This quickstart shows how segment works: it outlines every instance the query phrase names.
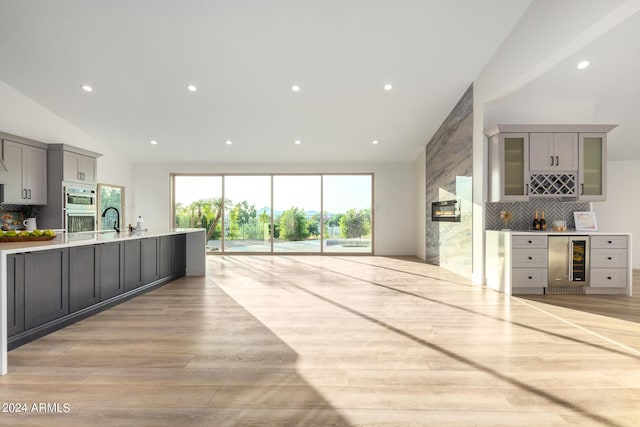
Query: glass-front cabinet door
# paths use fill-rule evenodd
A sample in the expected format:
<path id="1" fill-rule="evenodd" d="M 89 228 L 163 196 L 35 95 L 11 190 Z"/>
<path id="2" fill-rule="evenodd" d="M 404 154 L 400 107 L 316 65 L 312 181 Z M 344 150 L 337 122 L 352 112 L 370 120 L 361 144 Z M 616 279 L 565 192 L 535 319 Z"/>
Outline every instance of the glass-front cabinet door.
<path id="1" fill-rule="evenodd" d="M 529 134 L 525 133 L 505 133 L 499 135 L 499 142 L 501 155 L 502 182 L 500 191 L 501 193 L 501 201 L 524 201 L 528 200 L 529 192 Z"/>
<path id="2" fill-rule="evenodd" d="M 586 201 L 601 201 L 606 199 L 606 134 L 602 133 L 579 133 L 579 200 Z"/>

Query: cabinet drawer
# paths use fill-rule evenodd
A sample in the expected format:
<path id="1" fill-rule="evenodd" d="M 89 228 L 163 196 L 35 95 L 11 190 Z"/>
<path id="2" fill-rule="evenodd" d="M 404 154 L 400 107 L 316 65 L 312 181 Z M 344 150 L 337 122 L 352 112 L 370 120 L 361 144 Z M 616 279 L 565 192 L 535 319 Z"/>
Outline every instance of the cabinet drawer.
<path id="1" fill-rule="evenodd" d="M 512 268 L 512 287 L 546 287 L 548 283 L 548 278 L 547 269 L 543 268 Z"/>
<path id="2" fill-rule="evenodd" d="M 547 268 L 547 249 L 512 249 L 512 267 L 530 267 Z"/>
<path id="3" fill-rule="evenodd" d="M 627 249 L 591 249 L 591 268 L 627 268 Z"/>
<path id="4" fill-rule="evenodd" d="M 528 236 L 516 235 L 512 237 L 512 248 L 547 248 L 548 239 L 546 235 Z"/>
<path id="5" fill-rule="evenodd" d="M 592 248 L 627 248 L 627 236 L 591 236 L 590 242 Z"/>
<path id="6" fill-rule="evenodd" d="M 627 287 L 627 270 L 622 268 L 618 269 L 607 269 L 595 268 L 591 270 L 590 287 L 595 287 L 599 288 L 606 287 Z"/>

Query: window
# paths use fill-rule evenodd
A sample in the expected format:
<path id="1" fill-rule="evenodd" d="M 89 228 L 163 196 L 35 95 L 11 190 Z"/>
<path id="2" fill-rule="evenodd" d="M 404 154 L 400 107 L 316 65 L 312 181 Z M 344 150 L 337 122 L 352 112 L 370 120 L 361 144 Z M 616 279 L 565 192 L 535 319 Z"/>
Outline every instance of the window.
<path id="1" fill-rule="evenodd" d="M 174 213 L 174 227 L 179 228 L 206 228 L 206 244 L 208 251 L 221 251 L 222 212 L 222 176 L 203 176 L 175 175 L 173 181 Z"/>
<path id="2" fill-rule="evenodd" d="M 373 253 L 373 174 L 337 174 L 209 175 L 184 175 L 174 174 L 172 184 L 174 207 L 173 220 L 176 228 L 207 228 L 206 244 L 209 253 L 219 252 L 226 253 Z"/>
<path id="3" fill-rule="evenodd" d="M 224 176 L 225 215 L 224 220 L 225 228 L 224 251 L 233 252 L 269 252 L 271 248 L 271 176 Z"/>
<path id="4" fill-rule="evenodd" d="M 124 210 L 124 194 L 125 190 L 123 186 L 104 184 L 98 184 L 97 188 L 98 194 L 98 229 L 103 230 L 113 230 L 117 224 L 123 230 L 126 226 Z M 110 209 L 106 212 L 107 208 L 114 208 L 118 210 Z"/>
<path id="5" fill-rule="evenodd" d="M 324 175 L 323 180 L 324 252 L 371 252 L 372 220 L 371 208 L 372 202 L 372 175 Z"/>
<path id="6" fill-rule="evenodd" d="M 320 252 L 321 248 L 320 220 L 321 204 L 321 176 L 317 175 L 279 175 L 273 177 L 274 223 L 274 239 L 273 248 L 274 252 Z"/>

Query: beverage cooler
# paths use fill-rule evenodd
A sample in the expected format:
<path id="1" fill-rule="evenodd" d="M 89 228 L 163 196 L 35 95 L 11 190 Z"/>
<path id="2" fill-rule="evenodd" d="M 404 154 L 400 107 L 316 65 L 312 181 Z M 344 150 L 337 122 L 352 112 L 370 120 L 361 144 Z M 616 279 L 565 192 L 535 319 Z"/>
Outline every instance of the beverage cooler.
<path id="1" fill-rule="evenodd" d="M 548 267 L 548 285 L 574 285 L 589 286 L 589 236 L 549 236 Z"/>

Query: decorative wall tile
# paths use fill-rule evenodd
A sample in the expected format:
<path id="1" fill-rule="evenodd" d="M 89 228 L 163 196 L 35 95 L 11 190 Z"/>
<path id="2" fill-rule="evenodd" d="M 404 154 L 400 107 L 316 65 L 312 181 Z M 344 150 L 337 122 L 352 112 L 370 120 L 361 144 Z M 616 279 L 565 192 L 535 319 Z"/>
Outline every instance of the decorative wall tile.
<path id="1" fill-rule="evenodd" d="M 430 141 L 426 149 L 426 254 L 428 263 L 442 266 L 461 275 L 470 276 L 472 272 L 472 154 L 473 122 L 473 87 L 470 86 Z M 431 202 L 453 200 L 460 200 L 461 222 L 440 222 L 431 220 Z"/>
<path id="2" fill-rule="evenodd" d="M 573 213 L 575 211 L 590 211 L 590 204 L 587 202 L 565 202 L 559 199 L 547 198 L 535 198 L 527 202 L 495 203 L 485 203 L 485 230 L 499 230 L 505 227 L 500 215 L 503 210 L 512 212 L 512 219 L 510 222 L 509 228 L 513 230 L 526 230 L 530 229 L 533 221 L 535 210 L 539 212 L 544 210 L 546 223 L 550 226 L 554 220 L 565 220 L 568 228 L 575 228 Z"/>

